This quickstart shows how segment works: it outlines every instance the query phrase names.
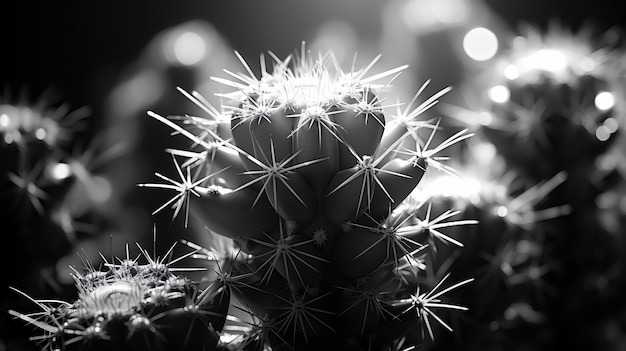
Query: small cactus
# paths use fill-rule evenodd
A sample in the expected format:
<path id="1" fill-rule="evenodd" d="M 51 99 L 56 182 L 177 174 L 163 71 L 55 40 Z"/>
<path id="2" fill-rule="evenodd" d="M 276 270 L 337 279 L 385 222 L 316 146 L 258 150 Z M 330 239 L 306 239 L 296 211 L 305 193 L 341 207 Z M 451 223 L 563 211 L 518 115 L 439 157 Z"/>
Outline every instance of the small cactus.
<path id="1" fill-rule="evenodd" d="M 451 172 L 440 153 L 446 148 L 471 136 L 464 129 L 435 147 L 433 139 L 439 124 L 418 120 L 448 89 L 442 91 L 415 106 L 426 83 L 405 108 L 387 103 L 384 96 L 393 80 L 405 67 L 400 67 L 376 74 L 370 74 L 379 57 L 362 69 L 345 71 L 332 54 L 311 57 L 303 45 L 300 53 L 282 60 L 270 53 L 274 69 L 269 72 L 264 55 L 260 59 L 261 71 L 258 77 L 240 55 L 246 73 L 226 72 L 231 79 L 213 78 L 236 90 L 221 97 L 233 102 L 218 109 L 208 104 L 198 93 L 179 90 L 208 114 L 204 117 L 189 116 L 166 118 L 150 110 L 149 115 L 191 140 L 194 145 L 184 150 L 171 150 L 178 180 L 156 173 L 165 183 L 146 183 L 139 186 L 176 191 L 176 195 L 154 212 L 173 206 L 175 216 L 182 211 L 200 221 L 212 234 L 232 238 L 236 253 L 222 266 L 230 292 L 242 302 L 240 308 L 251 315 L 239 330 L 238 343 L 229 347 L 260 350 L 267 344 L 274 350 L 291 349 L 382 349 L 402 345 L 408 335 L 414 335 L 413 342 L 420 343 L 435 338 L 434 321 L 450 331 L 450 326 L 434 312 L 439 309 L 466 310 L 457 304 L 441 302 L 444 294 L 472 281 L 470 277 L 448 287 L 443 275 L 433 277 L 426 273 L 429 240 L 444 238 L 441 228 L 477 223 L 472 221 L 445 221 L 458 213 L 450 211 L 437 218 L 438 224 L 416 216 L 421 204 L 405 202 L 429 168 Z M 386 111 L 394 105 L 398 109 L 395 115 Z"/>
<path id="2" fill-rule="evenodd" d="M 43 345 L 43 349 L 64 350 L 215 350 L 218 342 L 218 331 L 214 329 L 223 326 L 230 300 L 222 294 L 223 289 L 217 281 L 202 289 L 187 278 L 178 275 L 180 271 L 193 270 L 174 267 L 175 263 L 198 252 L 198 248 L 177 258 L 172 258 L 174 246 L 162 257 L 151 256 L 146 249 L 139 246 L 140 256 L 131 259 L 127 245 L 127 258 L 116 258 L 117 263 L 105 261 L 103 269 L 96 269 L 90 262 L 86 262 L 86 272 L 82 273 L 75 269 L 73 276 L 79 297 L 72 303 L 59 300 L 37 300 L 24 295 L 41 308 L 39 312 L 24 314 L 9 310 L 10 314 L 40 329 L 43 334 L 30 338 Z"/>

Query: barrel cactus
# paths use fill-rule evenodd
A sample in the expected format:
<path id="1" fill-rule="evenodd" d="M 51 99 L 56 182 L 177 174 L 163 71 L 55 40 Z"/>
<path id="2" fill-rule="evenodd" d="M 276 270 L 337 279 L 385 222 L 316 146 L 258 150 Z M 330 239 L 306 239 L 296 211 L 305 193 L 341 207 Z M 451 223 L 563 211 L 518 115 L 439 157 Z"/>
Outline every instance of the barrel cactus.
<path id="1" fill-rule="evenodd" d="M 40 329 L 41 334 L 30 338 L 42 344 L 42 349 L 63 350 L 214 350 L 218 342 L 218 330 L 223 326 L 230 301 L 217 281 L 203 289 L 177 272 L 207 268 L 175 268 L 176 263 L 197 253 L 200 249 L 195 248 L 173 259 L 174 244 L 162 258 L 139 246 L 140 255 L 131 258 L 129 247 L 126 247 L 127 257 L 108 260 L 103 256 L 103 269 L 96 269 L 92 263 L 85 259 L 85 272 L 74 269 L 73 276 L 79 297 L 73 303 L 51 299 L 34 299 L 19 290 L 15 290 L 36 304 L 42 310 L 25 315 L 10 309 L 9 313 Z"/>
<path id="2" fill-rule="evenodd" d="M 260 61 L 260 76 L 256 75 L 240 54 L 245 73 L 226 71 L 230 78 L 213 78 L 235 90 L 220 96 L 227 101 L 221 108 L 212 107 L 199 93 L 179 90 L 206 112 L 206 116 L 163 116 L 151 111 L 147 113 L 194 143 L 187 149 L 170 149 L 177 175 L 173 178 L 155 173 L 163 182 L 141 184 L 142 187 L 171 190 L 176 194 L 154 212 L 172 206 L 175 213 L 201 222 L 211 235 L 233 240 L 231 248 L 224 257 L 218 276 L 240 303 L 237 309 L 245 315 L 229 319 L 224 334 L 235 335 L 228 347 L 259 351 L 269 345 L 273 350 L 294 349 L 372 349 L 403 348 L 434 338 L 439 331 L 437 325 L 453 330 L 438 314 L 465 308 L 445 298 L 451 291 L 472 281 L 468 276 L 454 278 L 458 283 L 450 283 L 447 272 L 434 272 L 427 268 L 432 247 L 428 244 L 439 240 L 451 245 L 463 245 L 445 235 L 446 228 L 476 223 L 472 220 L 451 220 L 458 213 L 450 210 L 421 217 L 416 214 L 425 204 L 409 200 L 428 169 L 453 173 L 441 154 L 446 148 L 471 136 L 464 129 L 444 140 L 435 141 L 438 123 L 418 119 L 449 90 L 443 90 L 418 103 L 426 83 L 407 105 L 388 101 L 386 95 L 393 80 L 405 67 L 399 67 L 371 75 L 379 56 L 361 69 L 344 70 L 332 53 L 313 56 L 303 46 L 301 51 L 282 60 L 270 52 L 272 70 L 263 55 Z"/>

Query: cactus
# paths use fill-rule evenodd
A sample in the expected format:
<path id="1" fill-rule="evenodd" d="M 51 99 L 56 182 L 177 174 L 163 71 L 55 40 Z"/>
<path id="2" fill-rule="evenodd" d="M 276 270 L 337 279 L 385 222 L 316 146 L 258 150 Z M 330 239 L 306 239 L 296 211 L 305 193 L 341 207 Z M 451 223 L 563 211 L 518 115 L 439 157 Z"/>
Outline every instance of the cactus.
<path id="1" fill-rule="evenodd" d="M 240 54 L 245 73 L 226 72 L 231 79 L 213 78 L 235 90 L 221 96 L 231 102 L 219 109 L 212 106 L 199 94 L 178 90 L 207 113 L 204 117 L 192 116 L 167 118 L 151 111 L 147 114 L 194 142 L 189 149 L 168 150 L 174 161 L 176 179 L 155 173 L 164 183 L 146 183 L 139 186 L 174 191 L 175 195 L 154 213 L 173 207 L 175 216 L 183 212 L 187 218 L 191 215 L 205 225 L 210 235 L 232 239 L 233 247 L 219 274 L 232 295 L 240 301 L 241 316 L 229 319 L 238 323 L 226 324 L 224 336 L 234 334 L 230 348 L 261 350 L 265 345 L 274 349 L 380 349 L 409 347 L 436 337 L 438 324 L 447 330 L 453 330 L 438 313 L 466 308 L 444 299 L 450 292 L 472 281 L 470 277 L 457 277 L 458 283 L 448 284 L 448 275 L 426 273 L 430 242 L 447 239 L 442 228 L 476 223 L 472 220 L 449 221 L 456 213 L 451 210 L 434 219 L 417 217 L 418 210 L 425 204 L 407 201 L 428 169 L 452 172 L 444 163 L 443 150 L 471 136 L 464 129 L 435 147 L 434 136 L 439 124 L 417 120 L 449 90 L 443 90 L 415 106 L 427 84 L 422 87 L 406 107 L 387 104 L 384 96 L 393 80 L 406 66 L 370 75 L 380 55 L 363 68 L 344 71 L 332 53 L 312 57 L 302 45 L 302 51 L 282 60 L 270 52 L 274 70 L 269 71 L 264 55 L 260 57 L 261 76 L 256 75 Z M 396 106 L 397 114 L 386 112 Z"/>
<path id="2" fill-rule="evenodd" d="M 0 252 L 2 267 L 14 267 L 3 274 L 7 286 L 14 286 L 34 294 L 67 294 L 68 286 L 60 281 L 56 266 L 60 259 L 72 252 L 78 242 L 97 236 L 106 219 L 102 206 L 110 195 L 111 187 L 107 179 L 98 174 L 99 168 L 118 153 L 121 149 L 115 146 L 103 152 L 97 136 L 92 143 L 80 144 L 80 136 L 89 113 L 88 108 L 71 109 L 67 103 L 55 105 L 50 95 L 44 95 L 34 102 L 25 96 L 21 98 L 4 97 L 0 103 L 0 196 L 0 219 L 3 224 L 3 244 Z M 0 318 L 0 341 L 20 333 L 17 326 L 4 318 Z M 6 288 L 0 294 L 3 310 L 19 306 L 21 301 Z M 28 262 L 28 265 L 20 264 L 16 266 L 16 262 Z"/>
<path id="3" fill-rule="evenodd" d="M 590 30 L 573 33 L 553 25 L 544 31 L 530 28 L 515 38 L 485 69 L 480 78 L 470 79 L 464 92 L 480 92 L 469 111 L 452 106 L 448 111 L 454 117 L 473 125 L 481 146 L 467 149 L 465 169 L 477 169 L 477 156 L 484 159 L 486 145 L 494 156 L 483 161 L 487 177 L 480 180 L 475 201 L 466 200 L 468 213 L 474 213 L 480 221 L 475 234 L 465 236 L 466 251 L 460 254 L 460 261 L 451 270 L 473 268 L 477 279 L 474 292 L 468 291 L 469 318 L 460 326 L 459 330 L 483 330 L 474 338 L 469 338 L 458 348 L 466 350 L 468 345 L 480 345 L 481 349 L 513 348 L 541 350 L 557 348 L 613 349 L 619 341 L 609 335 L 608 324 L 624 309 L 608 306 L 620 288 L 619 249 L 623 242 L 606 229 L 620 221 L 618 212 L 599 205 L 603 196 L 608 201 L 622 185 L 623 177 L 619 175 L 617 161 L 624 150 L 618 146 L 623 136 L 624 107 L 622 99 L 624 83 L 623 52 L 618 48 L 611 31 L 597 39 Z M 500 198 L 489 195 L 491 190 L 502 188 Z M 493 187 L 494 180 L 507 179 L 511 180 Z M 597 301 L 597 304 L 581 304 L 575 301 Z M 588 328 L 595 328 L 596 333 L 587 333 Z M 449 203 L 438 194 L 439 202 Z"/>
<path id="4" fill-rule="evenodd" d="M 30 338 L 42 344 L 44 349 L 81 350 L 215 350 L 218 342 L 218 331 L 214 329 L 223 326 L 229 301 L 218 281 L 212 282 L 206 289 L 201 289 L 189 279 L 179 275 L 177 272 L 199 270 L 195 268 L 176 268 L 174 264 L 200 251 L 195 249 L 173 259 L 174 244 L 162 258 L 151 254 L 145 249 L 138 245 L 141 257 L 131 258 L 127 244 L 125 258 L 108 261 L 103 257 L 104 269 L 96 269 L 90 261 L 85 259 L 85 273 L 75 270 L 73 276 L 79 297 L 73 303 L 49 299 L 41 300 L 29 298 L 26 294 L 16 290 L 37 305 L 42 311 L 26 314 L 10 310 L 10 314 L 40 329 L 42 334 Z"/>
<path id="5" fill-rule="evenodd" d="M 481 106 L 476 106 L 478 111 L 486 112 L 482 130 L 486 138 L 494 143 L 509 165 L 531 179 L 538 180 L 545 179 L 562 170 L 571 170 L 593 161 L 608 150 L 618 135 L 623 106 L 619 97 L 622 90 L 623 68 L 619 67 L 621 50 L 616 49 L 612 32 L 607 32 L 603 37 L 595 38 L 590 30 L 576 35 L 554 25 L 543 33 L 531 27 L 514 39 L 512 47 L 497 58 L 497 62 L 491 67 L 486 88 L 480 98 Z M 511 151 L 510 142 L 526 146 L 521 150 Z"/>

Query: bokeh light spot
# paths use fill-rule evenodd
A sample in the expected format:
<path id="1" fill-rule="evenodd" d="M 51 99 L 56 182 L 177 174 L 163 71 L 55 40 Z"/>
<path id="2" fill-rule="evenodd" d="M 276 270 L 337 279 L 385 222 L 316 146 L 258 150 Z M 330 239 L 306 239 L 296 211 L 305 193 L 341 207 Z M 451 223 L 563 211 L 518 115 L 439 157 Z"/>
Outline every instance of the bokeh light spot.
<path id="1" fill-rule="evenodd" d="M 506 217 L 508 213 L 508 209 L 504 206 L 500 206 L 496 208 L 496 215 L 502 218 Z"/>
<path id="2" fill-rule="evenodd" d="M 35 137 L 39 140 L 44 140 L 46 137 L 47 133 L 45 129 L 43 128 L 37 128 L 35 132 Z"/>
<path id="3" fill-rule="evenodd" d="M 516 65 L 512 64 L 510 64 L 506 66 L 504 70 L 504 75 L 507 79 L 512 80 L 516 79 L 518 78 L 520 74 L 519 69 Z"/>
<path id="4" fill-rule="evenodd" d="M 488 90 L 488 94 L 489 98 L 494 102 L 499 103 L 506 103 L 510 98 L 510 90 L 505 86 L 501 85 L 497 85 Z"/>
<path id="5" fill-rule="evenodd" d="M 603 122 L 603 124 L 607 129 L 610 133 L 616 133 L 619 127 L 619 123 L 616 118 L 610 117 Z"/>
<path id="6" fill-rule="evenodd" d="M 9 115 L 5 114 L 1 114 L 3 115 L 0 115 L 0 128 L 4 128 L 8 127 L 10 123 L 10 119 Z"/>
<path id="7" fill-rule="evenodd" d="M 66 163 L 61 163 L 63 162 L 59 163 L 53 164 L 49 166 L 49 177 L 55 180 L 61 180 L 66 179 L 70 176 L 72 172 L 70 166 Z"/>
<path id="8" fill-rule="evenodd" d="M 478 61 L 485 61 L 494 57 L 498 49 L 498 41 L 496 35 L 489 29 L 482 27 L 476 27 L 467 32 L 463 40 L 463 47 L 467 55 L 472 59 Z"/>
<path id="9" fill-rule="evenodd" d="M 605 91 L 602 91 L 597 94 L 594 100 L 594 103 L 596 107 L 600 110 L 605 111 L 610 109 L 614 106 L 615 102 L 615 98 L 613 94 L 609 92 Z"/>
<path id="10" fill-rule="evenodd" d="M 187 31 L 177 37 L 174 43 L 174 54 L 177 60 L 183 65 L 193 65 L 198 63 L 206 56 L 207 46 L 202 36 L 195 32 Z"/>
<path id="11" fill-rule="evenodd" d="M 607 141 L 610 137 L 612 133 L 609 130 L 606 126 L 602 125 L 596 129 L 596 138 L 600 141 Z"/>

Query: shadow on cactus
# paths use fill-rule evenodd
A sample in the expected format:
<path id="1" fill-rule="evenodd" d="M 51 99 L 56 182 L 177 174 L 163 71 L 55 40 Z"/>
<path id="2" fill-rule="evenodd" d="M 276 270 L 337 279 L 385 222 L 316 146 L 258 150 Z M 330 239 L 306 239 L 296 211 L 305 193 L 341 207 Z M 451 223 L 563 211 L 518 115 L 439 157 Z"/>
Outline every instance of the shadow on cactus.
<path id="1" fill-rule="evenodd" d="M 462 306 L 441 301 L 446 293 L 470 282 L 470 277 L 448 287 L 444 276 L 435 277 L 424 272 L 431 234 L 447 227 L 477 223 L 471 220 L 445 222 L 457 213 L 450 211 L 437 218 L 441 223 L 430 226 L 416 216 L 420 206 L 402 206 L 403 202 L 415 189 L 428 169 L 451 172 L 442 153 L 446 148 L 471 136 L 464 129 L 435 147 L 434 137 L 439 124 L 418 119 L 446 93 L 448 88 L 419 103 L 427 82 L 408 104 L 388 103 L 387 94 L 393 81 L 406 66 L 371 74 L 380 56 L 361 69 L 344 70 L 332 53 L 312 57 L 303 46 L 301 51 L 283 60 L 270 52 L 268 61 L 262 54 L 258 76 L 238 53 L 244 73 L 225 71 L 229 78 L 213 78 L 235 90 L 221 97 L 228 102 L 218 110 L 197 93 L 178 90 L 206 112 L 206 116 L 162 116 L 154 112 L 147 113 L 192 141 L 188 150 L 168 150 L 174 161 L 176 178 L 156 173 L 163 183 L 146 183 L 139 186 L 174 191 L 175 195 L 154 213 L 172 206 L 175 215 L 193 216 L 206 226 L 208 234 L 232 238 L 233 246 L 227 264 L 222 264 L 231 292 L 239 301 L 238 310 L 247 317 L 230 318 L 225 329 L 232 348 L 261 349 L 268 344 L 273 350 L 292 349 L 384 349 L 407 344 L 407 334 L 415 344 L 434 337 L 437 332 L 433 321 L 446 329 L 453 330 L 435 311 L 466 310 Z M 387 113 L 394 106 L 397 113 Z"/>

